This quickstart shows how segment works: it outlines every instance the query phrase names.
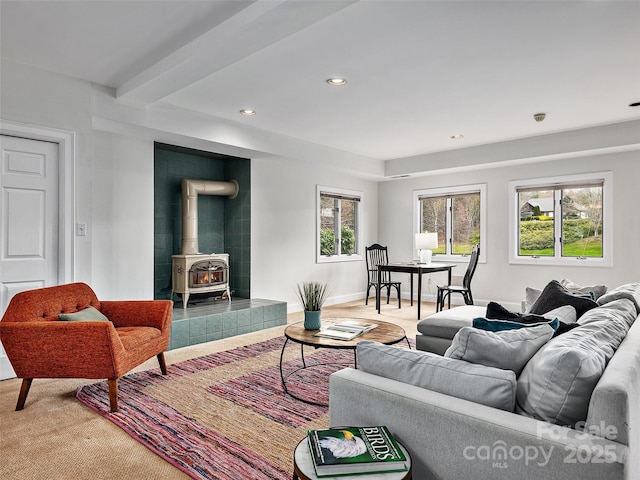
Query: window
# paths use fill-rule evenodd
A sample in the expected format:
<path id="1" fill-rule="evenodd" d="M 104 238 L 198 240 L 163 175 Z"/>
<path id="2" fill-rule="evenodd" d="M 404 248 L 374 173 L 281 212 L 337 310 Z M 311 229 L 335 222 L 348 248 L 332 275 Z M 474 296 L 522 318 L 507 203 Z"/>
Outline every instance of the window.
<path id="1" fill-rule="evenodd" d="M 363 243 L 361 234 L 362 228 L 362 206 L 363 192 L 319 186 L 317 190 L 318 220 L 317 259 L 318 263 L 341 261 L 362 260 Z"/>
<path id="2" fill-rule="evenodd" d="M 512 196 L 511 209 L 510 262 L 517 263 L 596 265 L 609 266 L 611 259 L 610 251 L 611 237 L 611 189 L 612 177 L 610 172 L 587 174 L 509 182 Z"/>
<path id="3" fill-rule="evenodd" d="M 438 232 L 438 248 L 433 250 L 434 256 L 439 256 L 438 260 L 455 260 L 470 254 L 474 245 L 484 243 L 485 231 L 485 194 L 486 188 L 485 184 L 414 191 L 415 219 L 415 232 Z M 481 248 L 481 259 L 484 259 L 484 249 Z"/>

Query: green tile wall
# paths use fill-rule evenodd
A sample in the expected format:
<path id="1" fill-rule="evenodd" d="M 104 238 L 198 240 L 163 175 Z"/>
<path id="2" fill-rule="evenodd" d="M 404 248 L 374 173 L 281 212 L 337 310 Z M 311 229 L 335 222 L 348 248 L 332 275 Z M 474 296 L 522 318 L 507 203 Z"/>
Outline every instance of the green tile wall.
<path id="1" fill-rule="evenodd" d="M 203 195 L 198 196 L 198 239 L 200 252 L 230 253 L 230 285 L 234 297 L 250 298 L 250 230 L 251 206 L 250 160 L 156 143 L 155 148 L 154 191 L 154 299 L 168 299 L 171 295 L 171 255 L 181 254 L 182 232 L 181 209 L 181 179 L 186 178 L 220 181 L 238 180 L 240 194 L 233 200 L 223 196 Z"/>

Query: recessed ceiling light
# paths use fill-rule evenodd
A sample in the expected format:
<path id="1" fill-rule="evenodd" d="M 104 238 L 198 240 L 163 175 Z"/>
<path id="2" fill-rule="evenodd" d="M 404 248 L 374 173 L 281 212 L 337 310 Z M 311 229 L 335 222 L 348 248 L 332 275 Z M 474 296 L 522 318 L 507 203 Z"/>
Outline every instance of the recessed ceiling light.
<path id="1" fill-rule="evenodd" d="M 465 136 L 461 134 L 454 134 L 456 135 L 452 135 L 451 138 L 452 139 L 456 140 L 461 139 Z"/>
<path id="2" fill-rule="evenodd" d="M 346 84 L 347 80 L 343 78 L 335 77 L 326 80 L 326 83 L 333 86 L 341 86 Z"/>
<path id="3" fill-rule="evenodd" d="M 631 107 L 636 107 L 640 106 L 640 102 L 635 102 L 628 105 Z"/>
<path id="4" fill-rule="evenodd" d="M 256 111 L 251 109 L 243 109 L 239 111 L 241 114 L 247 116 L 251 116 L 256 114 Z"/>

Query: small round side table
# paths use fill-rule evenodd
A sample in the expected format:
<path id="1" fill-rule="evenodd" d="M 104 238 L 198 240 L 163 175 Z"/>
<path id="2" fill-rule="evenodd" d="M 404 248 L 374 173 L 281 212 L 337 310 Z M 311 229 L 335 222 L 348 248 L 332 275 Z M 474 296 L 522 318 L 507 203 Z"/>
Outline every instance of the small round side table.
<path id="1" fill-rule="evenodd" d="M 399 441 L 398 444 L 405 455 L 407 459 L 407 471 L 399 472 L 373 473 L 355 474 L 357 475 L 324 476 L 319 479 L 316 475 L 308 445 L 308 441 L 306 437 L 300 441 L 295 450 L 294 457 L 294 467 L 293 480 L 345 480 L 349 478 L 364 480 L 412 480 L 412 467 L 410 454 Z"/>

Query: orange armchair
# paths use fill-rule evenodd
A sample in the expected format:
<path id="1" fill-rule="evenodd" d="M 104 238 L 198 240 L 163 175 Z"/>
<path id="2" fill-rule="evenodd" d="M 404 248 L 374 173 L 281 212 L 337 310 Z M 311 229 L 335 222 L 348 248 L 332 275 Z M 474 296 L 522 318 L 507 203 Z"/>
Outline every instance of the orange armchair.
<path id="1" fill-rule="evenodd" d="M 164 300 L 99 301 L 91 288 L 82 282 L 20 292 L 13 297 L 0 323 L 0 340 L 17 376 L 23 380 L 15 410 L 23 410 L 33 378 L 83 378 L 108 380 L 111 413 L 118 411 L 118 378 L 156 354 L 163 375 L 167 373 L 164 355 L 169 343 L 173 301 Z M 91 306 L 107 317 L 108 321 L 62 321 L 58 315 L 79 312 Z"/>

